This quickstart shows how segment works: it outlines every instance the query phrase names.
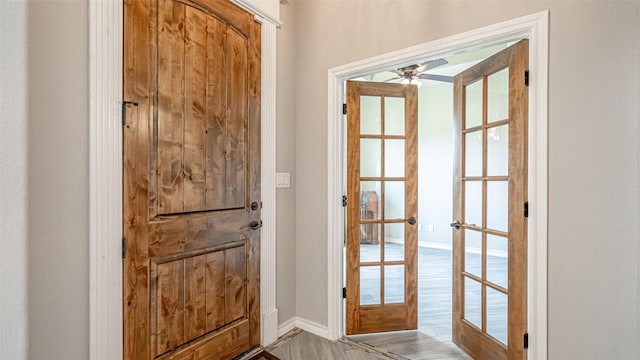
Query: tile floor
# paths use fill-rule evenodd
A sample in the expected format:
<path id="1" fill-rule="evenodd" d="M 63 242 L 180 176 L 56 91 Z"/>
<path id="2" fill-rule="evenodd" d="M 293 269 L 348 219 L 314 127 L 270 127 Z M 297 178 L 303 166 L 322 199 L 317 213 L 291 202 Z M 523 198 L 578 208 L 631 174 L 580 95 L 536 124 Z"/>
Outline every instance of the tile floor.
<path id="1" fill-rule="evenodd" d="M 470 358 L 460 350 L 451 344 L 442 342 L 430 337 L 419 331 L 407 331 L 384 334 L 362 335 L 338 341 L 331 341 L 298 329 L 294 329 L 268 348 L 269 352 L 282 360 L 323 360 L 327 359 L 338 360 L 352 359 L 357 360 L 382 360 L 386 359 L 405 360 L 469 360 Z"/>

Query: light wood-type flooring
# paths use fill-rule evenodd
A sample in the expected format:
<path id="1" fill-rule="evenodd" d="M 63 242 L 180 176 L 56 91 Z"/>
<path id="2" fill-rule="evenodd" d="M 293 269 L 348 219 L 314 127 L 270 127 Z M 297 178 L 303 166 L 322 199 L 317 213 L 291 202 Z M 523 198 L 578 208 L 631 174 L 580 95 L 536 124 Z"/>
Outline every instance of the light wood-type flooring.
<path id="1" fill-rule="evenodd" d="M 429 336 L 445 342 L 451 342 L 452 336 L 452 251 L 420 246 L 418 250 L 418 328 Z M 493 292 L 487 295 L 487 328 L 489 333 L 497 339 L 507 343 L 507 297 Z M 363 304 L 375 304 L 380 302 L 379 272 L 371 271 L 363 271 L 361 275 L 361 295 Z M 403 301 L 403 268 L 398 271 L 388 271 L 385 275 L 385 302 Z M 507 257 L 487 256 L 487 278 L 499 285 L 506 287 L 507 271 Z M 474 288 L 470 288 L 466 290 L 467 299 L 465 311 L 467 319 L 480 327 L 481 321 L 481 293 Z M 379 261 L 380 245 L 361 244 L 361 260 L 366 261 Z M 481 255 L 472 253 L 466 253 L 467 260 L 466 265 L 467 271 L 481 275 Z M 394 243 L 385 243 L 385 256 L 394 259 L 403 257 L 404 249 L 402 245 Z"/>
<path id="2" fill-rule="evenodd" d="M 305 360 L 344 359 L 367 360 L 372 359 L 421 360 L 467 360 L 472 359 L 451 342 L 452 252 L 447 250 L 419 247 L 418 256 L 419 270 L 418 331 L 409 331 L 353 336 L 337 341 L 330 341 L 298 329 L 291 331 L 267 349 L 282 360 Z M 492 301 L 488 306 L 487 321 L 492 324 L 491 329 L 497 338 L 506 337 L 506 303 Z M 506 279 L 506 258 L 488 256 L 487 277 L 494 279 Z M 377 279 L 365 279 L 360 290 L 373 302 L 380 301 L 374 297 L 379 290 L 375 285 Z M 472 271 L 480 269 L 480 255 L 467 253 L 467 270 Z M 361 248 L 361 257 L 373 259 L 379 251 L 379 245 L 366 245 Z M 386 243 L 385 253 L 391 256 L 395 252 L 402 255 L 403 249 L 399 244 Z M 467 309 L 468 317 L 473 318 L 480 314 L 480 304 Z M 402 292 L 390 288 L 387 296 L 402 297 Z M 469 300 L 478 296 L 471 292 L 467 292 Z"/>
<path id="3" fill-rule="evenodd" d="M 327 359 L 338 360 L 348 359 L 359 360 L 377 360 L 384 359 L 407 360 L 469 360 L 470 358 L 450 343 L 442 342 L 430 337 L 419 331 L 406 331 L 383 334 L 365 335 L 337 341 L 330 341 L 323 338 L 298 329 L 295 329 L 266 349 L 282 360 L 323 360 Z"/>

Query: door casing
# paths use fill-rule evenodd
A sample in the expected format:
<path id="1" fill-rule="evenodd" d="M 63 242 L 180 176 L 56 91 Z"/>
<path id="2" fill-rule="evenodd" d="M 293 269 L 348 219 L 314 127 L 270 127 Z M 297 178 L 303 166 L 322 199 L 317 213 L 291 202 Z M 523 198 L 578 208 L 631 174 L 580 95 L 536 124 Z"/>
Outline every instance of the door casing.
<path id="1" fill-rule="evenodd" d="M 122 30 L 123 14 L 122 2 L 116 1 L 89 2 L 89 76 L 90 196 L 90 232 L 89 237 L 90 295 L 90 310 L 89 356 L 91 360 L 106 359 L 123 359 L 122 333 L 122 266 L 120 238 L 122 234 L 122 129 L 120 123 L 122 88 L 122 53 L 123 43 Z M 261 153 L 262 173 L 261 182 L 263 205 L 263 224 L 261 239 L 261 344 L 268 345 L 278 338 L 278 330 L 276 300 L 275 226 L 276 200 L 275 182 L 276 100 L 275 74 L 276 66 L 276 31 L 282 24 L 277 18 L 253 5 L 251 0 L 229 0 L 255 15 L 256 20 L 262 23 L 262 70 Z"/>
<path id="2" fill-rule="evenodd" d="M 548 41 L 549 11 L 543 11 L 467 32 L 333 68 L 328 70 L 328 116 L 327 133 L 328 233 L 328 265 L 328 321 L 327 338 L 334 340 L 344 337 L 344 317 L 342 305 L 343 269 L 343 241 L 345 220 L 342 205 L 344 170 L 343 125 L 342 105 L 344 97 L 344 81 L 357 77 L 410 63 L 442 57 L 452 53 L 494 44 L 528 38 L 530 46 L 529 58 L 530 80 L 529 94 L 528 159 L 529 166 L 528 181 L 529 216 L 528 221 L 528 275 L 529 359 L 547 359 L 547 195 L 547 183 L 548 161 L 547 155 L 548 101 Z"/>

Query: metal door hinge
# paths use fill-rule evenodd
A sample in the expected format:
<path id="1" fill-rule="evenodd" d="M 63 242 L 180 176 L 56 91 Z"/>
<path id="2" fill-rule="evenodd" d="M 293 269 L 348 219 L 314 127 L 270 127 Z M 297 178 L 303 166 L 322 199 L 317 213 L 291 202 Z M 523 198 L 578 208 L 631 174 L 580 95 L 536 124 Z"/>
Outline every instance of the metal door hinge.
<path id="1" fill-rule="evenodd" d="M 528 333 L 525 333 L 524 336 L 523 343 L 525 351 L 529 346 L 529 342 Z"/>
<path id="2" fill-rule="evenodd" d="M 528 218 L 529 214 L 529 204 L 530 203 L 526 202 L 524 204 L 524 217 L 527 218 Z"/>
<path id="3" fill-rule="evenodd" d="M 126 238 L 124 237 L 123 236 L 121 240 L 123 242 L 121 243 L 122 249 L 122 259 L 125 259 L 126 257 Z"/>
<path id="4" fill-rule="evenodd" d="M 139 105 L 138 102 L 133 101 L 129 101 L 123 100 L 122 103 L 122 117 L 121 122 L 122 120 L 122 125 L 125 126 L 126 124 L 126 113 L 127 105 L 132 105 L 137 107 Z"/>
<path id="5" fill-rule="evenodd" d="M 342 111 L 343 115 L 346 115 L 347 113 L 347 104 L 345 103 L 343 103 Z"/>
<path id="6" fill-rule="evenodd" d="M 348 196 L 344 195 L 342 197 L 342 206 L 345 207 L 347 206 L 347 197 Z"/>
<path id="7" fill-rule="evenodd" d="M 347 295 L 346 287 L 343 287 L 342 291 L 343 299 L 346 299 Z"/>
<path id="8" fill-rule="evenodd" d="M 525 86 L 529 86 L 529 70 L 525 70 L 524 78 Z"/>

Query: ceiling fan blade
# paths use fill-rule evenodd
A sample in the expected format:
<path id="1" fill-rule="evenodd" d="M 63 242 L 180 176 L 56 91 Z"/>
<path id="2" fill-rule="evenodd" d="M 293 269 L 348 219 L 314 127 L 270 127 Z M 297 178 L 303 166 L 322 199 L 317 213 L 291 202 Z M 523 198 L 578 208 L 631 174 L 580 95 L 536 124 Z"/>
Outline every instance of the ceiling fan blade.
<path id="1" fill-rule="evenodd" d="M 417 76 L 421 79 L 438 81 L 450 83 L 453 83 L 453 77 L 451 76 L 433 74 L 429 74 L 423 73 L 424 74 L 420 74 Z"/>
<path id="2" fill-rule="evenodd" d="M 414 70 L 414 74 L 419 74 L 425 71 L 439 67 L 448 64 L 448 61 L 442 58 L 441 59 L 437 59 L 424 62 Z"/>

